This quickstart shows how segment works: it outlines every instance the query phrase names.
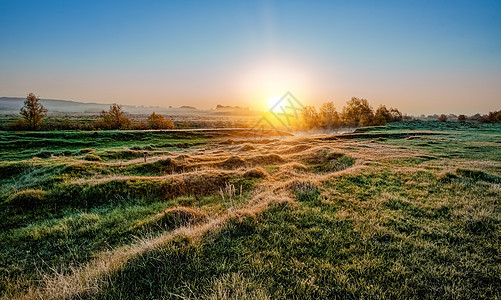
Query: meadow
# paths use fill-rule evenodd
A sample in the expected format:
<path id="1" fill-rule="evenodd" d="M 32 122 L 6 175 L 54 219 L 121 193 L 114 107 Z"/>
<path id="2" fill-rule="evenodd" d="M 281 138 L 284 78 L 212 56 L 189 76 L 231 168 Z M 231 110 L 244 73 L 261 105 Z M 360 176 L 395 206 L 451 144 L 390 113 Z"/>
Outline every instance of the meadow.
<path id="1" fill-rule="evenodd" d="M 277 135 L 272 131 L 238 130 L 78 131 L 0 132 L 0 296 L 6 299 L 327 299 L 394 298 L 501 299 L 501 124 L 408 121 L 361 128 L 343 135 L 332 132 L 291 136 Z"/>

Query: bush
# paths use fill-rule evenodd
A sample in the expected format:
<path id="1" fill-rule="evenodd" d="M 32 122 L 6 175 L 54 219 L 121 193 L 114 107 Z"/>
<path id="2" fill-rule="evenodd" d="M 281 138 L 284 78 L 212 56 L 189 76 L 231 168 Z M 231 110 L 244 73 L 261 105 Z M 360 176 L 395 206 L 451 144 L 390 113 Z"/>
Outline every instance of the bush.
<path id="1" fill-rule="evenodd" d="M 175 128 L 175 127 L 174 123 L 170 120 L 166 119 L 161 115 L 157 114 L 154 112 L 148 117 L 148 121 L 147 121 L 149 128 L 154 129 L 170 129 Z"/>
<path id="2" fill-rule="evenodd" d="M 125 129 L 129 127 L 131 123 L 130 119 L 124 115 L 120 105 L 115 103 L 110 106 L 109 111 L 101 111 L 100 119 L 97 123 L 97 127 L 104 129 Z"/>

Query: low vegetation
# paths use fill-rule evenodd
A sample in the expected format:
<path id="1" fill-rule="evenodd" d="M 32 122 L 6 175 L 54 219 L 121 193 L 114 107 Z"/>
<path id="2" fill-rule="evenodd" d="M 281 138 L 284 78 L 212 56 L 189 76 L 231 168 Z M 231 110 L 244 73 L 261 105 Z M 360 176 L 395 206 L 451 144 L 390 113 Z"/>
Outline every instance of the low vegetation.
<path id="1" fill-rule="evenodd" d="M 351 134 L 302 137 L 277 137 L 241 131 L 199 132 L 123 131 L 81 132 L 1 132 L 0 191 L 0 296 L 6 299 L 26 298 L 159 299 L 245 299 L 420 298 L 493 299 L 501 297 L 500 240 L 501 128 L 495 124 L 414 121 L 361 128 Z"/>

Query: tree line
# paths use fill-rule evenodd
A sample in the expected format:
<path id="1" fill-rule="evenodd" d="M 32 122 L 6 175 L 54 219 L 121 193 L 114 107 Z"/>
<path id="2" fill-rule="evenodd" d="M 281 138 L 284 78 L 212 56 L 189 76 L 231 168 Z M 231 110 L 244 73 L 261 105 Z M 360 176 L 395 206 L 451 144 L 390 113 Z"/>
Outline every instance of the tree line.
<path id="1" fill-rule="evenodd" d="M 146 123 L 133 126 L 130 118 L 126 116 L 122 109 L 121 105 L 115 103 L 110 106 L 108 111 L 103 110 L 100 114 L 99 119 L 92 124 L 91 128 L 96 129 L 112 130 L 113 129 L 171 129 L 175 128 L 174 123 L 170 120 L 161 115 L 154 112 L 149 116 Z M 23 118 L 18 120 L 12 125 L 13 129 L 24 129 L 35 130 L 40 128 L 44 120 L 47 116 L 47 109 L 40 103 L 40 99 L 35 94 L 30 93 L 24 102 L 24 106 L 21 108 L 20 113 Z"/>
<path id="2" fill-rule="evenodd" d="M 367 100 L 354 97 L 353 96 L 339 112 L 336 109 L 333 102 L 323 103 L 317 112 L 315 107 L 311 105 L 305 106 L 301 112 L 301 123 L 300 127 L 308 129 L 333 128 L 347 126 L 353 127 L 362 126 L 376 126 L 385 125 L 389 123 L 402 121 L 404 117 L 398 109 L 392 107 L 388 108 L 384 105 L 380 105 L 375 111 Z M 64 124 L 58 129 L 88 129 L 97 130 L 101 129 L 105 130 L 120 129 L 171 129 L 176 127 L 174 123 L 170 120 L 161 115 L 154 112 L 148 117 L 146 122 L 142 122 L 134 124 L 130 118 L 123 112 L 121 105 L 115 103 L 110 106 L 108 111 L 103 110 L 100 114 L 98 120 L 86 125 L 78 124 Z M 47 116 L 47 110 L 40 102 L 40 98 L 31 92 L 27 97 L 20 111 L 22 118 L 18 120 L 10 126 L 11 129 L 20 130 L 36 130 L 41 128 L 44 120 Z M 483 116 L 479 116 L 474 120 L 482 123 L 501 123 L 501 110 L 491 112 L 487 115 Z M 469 118 L 464 115 L 460 115 L 456 118 L 460 122 L 466 122 Z M 443 114 L 438 117 L 438 121 L 443 122 L 448 121 L 447 116 Z M 180 127 L 189 128 L 186 124 Z"/>
<path id="3" fill-rule="evenodd" d="M 367 100 L 354 97 L 352 97 L 339 113 L 332 102 L 323 103 L 318 112 L 314 106 L 310 105 L 304 107 L 301 114 L 303 126 L 308 129 L 323 128 L 332 128 L 346 126 L 372 126 L 385 125 L 388 123 L 402 121 L 403 117 L 402 113 L 397 109 L 392 107 L 388 108 L 384 105 L 380 105 L 375 111 Z"/>

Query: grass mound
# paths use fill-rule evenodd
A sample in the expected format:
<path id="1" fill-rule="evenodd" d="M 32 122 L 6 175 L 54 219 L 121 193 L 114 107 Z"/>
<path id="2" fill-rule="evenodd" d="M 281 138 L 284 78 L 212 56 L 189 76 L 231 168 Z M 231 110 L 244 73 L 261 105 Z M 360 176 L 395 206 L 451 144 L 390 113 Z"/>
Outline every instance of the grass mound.
<path id="1" fill-rule="evenodd" d="M 437 176 L 437 181 L 441 183 L 450 183 L 454 180 L 459 179 L 459 178 L 457 175 L 450 172 L 446 172 Z"/>
<path id="2" fill-rule="evenodd" d="M 219 167 L 226 169 L 236 169 L 247 166 L 246 165 L 246 161 L 242 158 L 238 156 L 233 156 L 218 164 Z"/>
<path id="3" fill-rule="evenodd" d="M 251 178 L 265 178 L 269 176 L 268 172 L 264 169 L 260 167 L 256 167 L 246 171 L 243 175 L 244 177 Z"/>
<path id="4" fill-rule="evenodd" d="M 304 157 L 303 160 L 308 166 L 310 170 L 316 173 L 323 173 L 334 172 L 346 169 L 351 166 L 355 163 L 355 159 L 348 156 L 343 153 L 333 152 L 328 148 L 322 148 L 318 150 L 311 152 Z"/>
<path id="5" fill-rule="evenodd" d="M 135 174 L 148 174 L 159 175 L 176 173 L 181 172 L 184 168 L 183 164 L 176 161 L 170 158 L 161 159 L 151 163 L 143 163 L 135 165 L 130 170 Z"/>
<path id="6" fill-rule="evenodd" d="M 17 210 L 21 210 L 22 211 L 36 208 L 42 206 L 46 195 L 45 191 L 37 189 L 30 189 L 17 192 L 8 197 L 5 203 L 9 206 Z"/>
<path id="7" fill-rule="evenodd" d="M 302 172 L 306 172 L 308 169 L 308 167 L 301 163 L 296 162 L 292 162 L 290 163 L 284 164 L 279 167 L 280 171 L 289 171 Z"/>
<path id="8" fill-rule="evenodd" d="M 244 144 L 240 146 L 239 150 L 242 151 L 251 151 L 256 149 L 257 148 L 253 145 L 249 143 L 244 143 Z"/>
<path id="9" fill-rule="evenodd" d="M 213 172 L 180 174 L 175 176 L 151 178 L 133 177 L 115 178 L 103 180 L 92 180 L 80 182 L 76 182 L 62 183 L 57 187 L 48 195 L 60 209 L 66 206 L 91 208 L 107 204 L 130 203 L 150 203 L 170 200 L 182 196 L 205 196 L 216 193 L 229 182 L 234 180 L 235 174 L 227 171 L 215 171 Z"/>
<path id="10" fill-rule="evenodd" d="M 286 160 L 277 154 L 269 154 L 267 155 L 259 155 L 249 158 L 248 161 L 252 164 L 259 164 L 263 165 L 274 164 L 282 163 Z"/>
<path id="11" fill-rule="evenodd" d="M 86 154 L 83 158 L 84 160 L 91 161 L 102 161 L 101 157 L 97 155 L 90 153 Z"/>
<path id="12" fill-rule="evenodd" d="M 287 149 L 280 151 L 280 153 L 285 154 L 293 154 L 302 152 L 311 148 L 313 146 L 305 144 L 299 144 L 301 145 L 297 145 L 289 147 Z"/>
<path id="13" fill-rule="evenodd" d="M 206 213 L 198 209 L 186 207 L 177 207 L 168 209 L 145 220 L 139 221 L 131 228 L 133 229 L 149 229 L 158 228 L 170 230 L 183 226 L 191 225 L 199 223 L 207 220 L 208 216 Z"/>
<path id="14" fill-rule="evenodd" d="M 18 162 L 14 163 L 6 163 L 0 164 L 0 179 L 5 179 L 13 177 L 18 175 L 30 168 L 29 164 L 25 162 Z"/>
<path id="15" fill-rule="evenodd" d="M 478 181 L 483 181 L 491 183 L 501 183 L 501 177 L 495 175 L 489 174 L 485 172 L 477 170 L 473 170 L 465 169 L 458 168 L 457 170 L 456 168 L 456 173 L 461 176 L 472 179 Z"/>
<path id="16" fill-rule="evenodd" d="M 94 151 L 94 149 L 92 148 L 82 148 L 84 149 L 80 149 L 79 154 L 81 155 L 91 153 L 95 152 Z"/>
<path id="17" fill-rule="evenodd" d="M 144 157 L 144 153 L 143 151 L 135 150 L 130 150 L 126 149 L 128 150 L 115 150 L 105 151 L 105 152 L 101 154 L 101 156 L 107 159 L 122 160 L 130 160 Z"/>

